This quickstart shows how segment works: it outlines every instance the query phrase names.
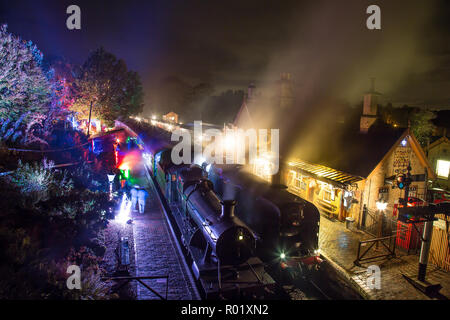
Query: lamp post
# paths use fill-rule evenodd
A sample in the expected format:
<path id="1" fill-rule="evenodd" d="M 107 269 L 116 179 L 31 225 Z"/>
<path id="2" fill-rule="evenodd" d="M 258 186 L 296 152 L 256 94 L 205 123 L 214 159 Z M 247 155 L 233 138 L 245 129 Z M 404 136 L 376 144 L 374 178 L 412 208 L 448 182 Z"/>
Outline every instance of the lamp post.
<path id="1" fill-rule="evenodd" d="M 115 176 L 115 174 L 107 174 L 107 175 L 109 182 L 109 190 L 110 200 L 112 200 L 113 183 Z"/>
<path id="2" fill-rule="evenodd" d="M 89 138 L 90 131 L 91 117 L 93 102 L 91 99 L 89 113 L 88 128 L 87 135 Z"/>
<path id="3" fill-rule="evenodd" d="M 387 207 L 387 203 L 382 201 L 383 200 L 380 200 L 376 202 L 376 206 L 378 211 L 378 230 L 377 235 L 380 239 L 382 236 L 383 219 L 384 211 L 385 211 Z M 376 248 L 378 251 L 379 245 L 378 240 L 376 243 Z"/>

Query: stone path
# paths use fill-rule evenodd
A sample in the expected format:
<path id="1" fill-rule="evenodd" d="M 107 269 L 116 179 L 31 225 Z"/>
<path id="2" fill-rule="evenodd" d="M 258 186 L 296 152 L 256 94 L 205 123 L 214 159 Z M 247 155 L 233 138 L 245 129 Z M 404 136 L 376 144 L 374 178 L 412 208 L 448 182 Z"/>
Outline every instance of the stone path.
<path id="1" fill-rule="evenodd" d="M 372 237 L 358 230 L 350 230 L 346 229 L 344 223 L 336 221 L 331 221 L 321 215 L 321 221 L 319 237 L 319 245 L 322 253 L 327 259 L 339 272 L 361 295 L 367 299 L 382 300 L 402 300 L 411 299 L 424 300 L 440 298 L 450 298 L 450 273 L 439 269 L 432 265 L 428 265 L 427 272 L 427 280 L 431 282 L 436 282 L 441 284 L 443 288 L 440 291 L 441 296 L 435 297 L 430 297 L 415 289 L 402 275 L 402 273 L 413 273 L 417 274 L 418 268 L 418 255 L 412 254 L 408 255 L 404 252 L 397 250 L 397 257 L 388 260 L 383 259 L 364 264 L 360 267 L 354 266 L 353 262 L 356 258 L 358 245 L 358 241 L 372 238 Z M 381 274 L 381 285 L 379 290 L 375 288 L 371 289 L 367 284 L 368 275 L 367 270 L 368 265 L 376 265 L 380 268 Z"/>
<path id="2" fill-rule="evenodd" d="M 175 300 L 198 299 L 198 294 L 196 290 L 191 277 L 184 264 L 184 258 L 179 251 L 166 220 L 163 208 L 158 197 L 153 183 L 146 178 L 145 172 L 145 168 L 140 168 L 136 174 L 140 181 L 140 185 L 146 187 L 149 194 L 144 214 L 133 213 L 133 226 L 134 246 L 136 266 L 136 276 L 154 276 L 169 275 L 168 294 L 168 299 Z M 166 282 L 164 279 L 155 279 L 153 280 L 143 280 L 146 284 L 163 296 L 165 296 Z M 153 299 L 159 299 L 156 295 L 141 285 L 137 285 L 137 297 L 140 300 Z"/>

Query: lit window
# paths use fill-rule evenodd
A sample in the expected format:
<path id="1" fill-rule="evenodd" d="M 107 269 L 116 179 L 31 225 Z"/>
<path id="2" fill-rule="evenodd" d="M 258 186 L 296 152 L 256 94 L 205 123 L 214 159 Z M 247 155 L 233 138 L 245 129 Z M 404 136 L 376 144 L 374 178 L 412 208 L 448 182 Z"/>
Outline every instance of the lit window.
<path id="1" fill-rule="evenodd" d="M 442 160 L 437 160 L 436 172 L 439 178 L 448 179 L 449 172 L 450 166 L 450 161 Z"/>
<path id="2" fill-rule="evenodd" d="M 323 200 L 330 202 L 333 200 L 332 197 L 332 190 L 331 190 L 327 188 L 325 188 L 323 192 Z"/>

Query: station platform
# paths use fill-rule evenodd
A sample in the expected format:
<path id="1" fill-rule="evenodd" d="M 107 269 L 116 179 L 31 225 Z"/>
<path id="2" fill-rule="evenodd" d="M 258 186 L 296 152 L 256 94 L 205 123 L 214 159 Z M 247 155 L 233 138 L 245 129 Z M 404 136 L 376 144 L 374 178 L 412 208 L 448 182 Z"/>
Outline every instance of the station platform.
<path id="1" fill-rule="evenodd" d="M 142 164 L 136 167 L 131 174 L 133 182 L 146 189 L 148 193 L 144 214 L 141 214 L 136 211 L 132 212 L 132 217 L 133 221 L 132 226 L 133 234 L 135 269 L 136 276 L 159 276 L 168 275 L 168 291 L 167 296 L 169 300 L 198 300 L 200 298 L 193 279 L 188 269 L 181 251 L 171 231 L 171 228 L 166 219 L 165 213 L 152 180 L 146 172 L 146 167 Z M 153 289 L 164 296 L 166 289 L 166 279 L 142 280 Z M 137 285 L 137 300 L 159 299 L 156 295 L 142 285 Z"/>

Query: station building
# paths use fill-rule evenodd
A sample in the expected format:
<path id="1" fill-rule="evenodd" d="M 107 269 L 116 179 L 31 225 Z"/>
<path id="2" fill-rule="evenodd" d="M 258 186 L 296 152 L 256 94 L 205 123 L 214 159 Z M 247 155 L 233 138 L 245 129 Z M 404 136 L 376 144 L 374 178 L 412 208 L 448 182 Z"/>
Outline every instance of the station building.
<path id="1" fill-rule="evenodd" d="M 321 152 L 317 158 L 318 162 L 307 159 L 293 157 L 289 158 L 282 174 L 289 189 L 293 192 L 311 201 L 327 216 L 343 221 L 350 216 L 358 227 L 364 227 L 370 223 L 371 213 L 379 210 L 380 203 L 384 204 L 384 212 L 387 217 L 395 219 L 397 213 L 398 199 L 404 197 L 404 190 L 397 188 L 395 181 L 398 175 L 407 173 L 407 166 L 411 167 L 410 173 L 416 177 L 409 190 L 409 196 L 426 200 L 427 188 L 431 187 L 430 182 L 436 179 L 436 174 L 427 158 L 426 154 L 410 129 L 402 129 L 383 123 L 377 116 L 377 99 L 380 94 L 374 90 L 373 85 L 371 90 L 365 94 L 359 129 L 343 125 L 335 130 L 334 135 L 329 141 L 320 141 Z"/>

